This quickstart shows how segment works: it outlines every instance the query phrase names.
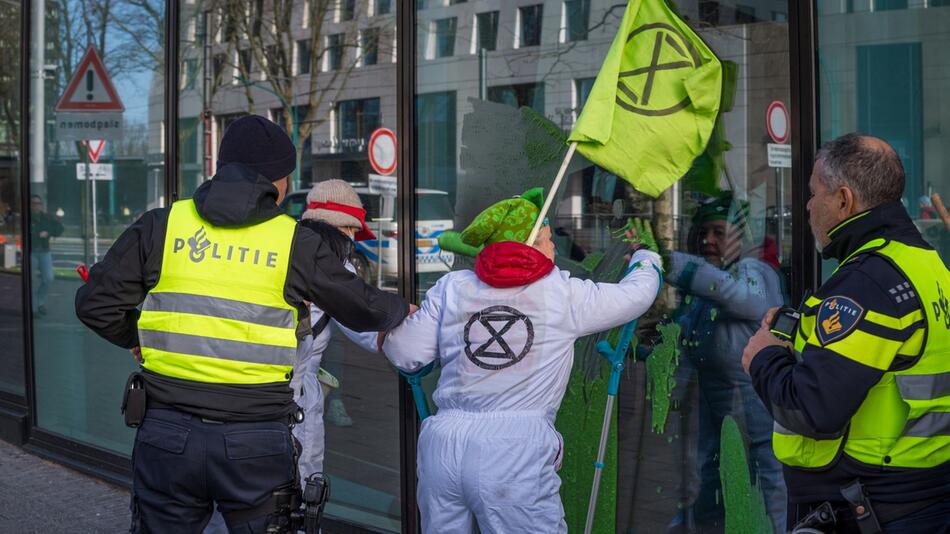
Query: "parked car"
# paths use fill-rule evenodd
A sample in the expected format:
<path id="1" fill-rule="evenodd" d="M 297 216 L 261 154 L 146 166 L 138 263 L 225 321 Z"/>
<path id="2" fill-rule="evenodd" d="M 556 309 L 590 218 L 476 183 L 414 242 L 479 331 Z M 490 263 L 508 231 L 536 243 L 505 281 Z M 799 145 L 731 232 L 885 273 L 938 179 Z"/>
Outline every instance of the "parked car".
<path id="1" fill-rule="evenodd" d="M 398 277 L 398 224 L 395 217 L 395 197 L 379 195 L 362 184 L 352 184 L 367 212 L 366 223 L 378 239 L 358 242 L 356 248 L 361 257 L 358 262 L 365 259 L 368 278 L 391 283 Z M 433 189 L 416 189 L 417 222 L 415 235 L 416 249 L 416 272 L 420 274 L 427 273 L 441 273 L 450 271 L 454 263 L 454 253 L 441 251 L 437 239 L 443 232 L 454 229 L 454 212 L 447 192 Z M 287 195 L 281 207 L 291 216 L 298 220 L 306 209 L 308 191 L 298 191 Z"/>

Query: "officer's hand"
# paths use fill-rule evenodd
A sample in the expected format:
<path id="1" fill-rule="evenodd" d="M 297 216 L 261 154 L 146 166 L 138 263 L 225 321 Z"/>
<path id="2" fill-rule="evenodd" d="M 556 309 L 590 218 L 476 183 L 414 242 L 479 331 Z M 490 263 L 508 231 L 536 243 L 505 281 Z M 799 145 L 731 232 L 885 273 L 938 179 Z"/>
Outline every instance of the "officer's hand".
<path id="1" fill-rule="evenodd" d="M 130 349 L 131 354 L 132 354 L 135 359 L 139 364 L 144 363 L 144 360 L 141 354 L 141 350 L 139 346 L 137 346 Z"/>
<path id="2" fill-rule="evenodd" d="M 409 306 L 409 314 L 410 316 L 415 313 L 420 309 L 417 305 L 410 303 Z"/>
<path id="3" fill-rule="evenodd" d="M 379 353 L 383 353 L 383 347 L 386 335 L 387 335 L 388 331 L 382 331 L 378 333 L 377 338 L 377 348 Z"/>
<path id="4" fill-rule="evenodd" d="M 760 328 L 764 326 L 769 329 L 770 329 L 771 324 L 775 314 L 781 307 L 773 307 L 768 310 L 763 318 L 762 322 L 760 324 Z"/>
<path id="5" fill-rule="evenodd" d="M 766 315 L 759 329 L 749 340 L 743 351 L 742 358 L 742 366 L 747 375 L 749 372 L 751 364 L 756 355 L 764 349 L 770 346 L 782 346 L 790 349 L 791 345 L 774 336 L 770 331 L 770 322 L 776 308 L 772 308 Z"/>

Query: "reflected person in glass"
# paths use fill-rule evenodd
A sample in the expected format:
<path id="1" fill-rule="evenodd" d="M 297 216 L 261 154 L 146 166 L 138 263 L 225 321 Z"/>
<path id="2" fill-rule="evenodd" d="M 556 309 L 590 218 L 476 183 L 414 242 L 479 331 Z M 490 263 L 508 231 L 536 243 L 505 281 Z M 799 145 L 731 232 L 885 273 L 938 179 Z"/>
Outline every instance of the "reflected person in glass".
<path id="1" fill-rule="evenodd" d="M 776 532 L 784 532 L 786 495 L 781 468 L 771 449 L 772 420 L 753 389 L 752 382 L 741 368 L 742 349 L 757 329 L 762 316 L 770 308 L 784 303 L 776 241 L 768 235 L 753 246 L 747 221 L 749 202 L 733 198 L 732 192 L 725 192 L 699 206 L 693 217 L 687 253 L 672 251 L 668 280 L 681 291 L 684 300 L 675 315 L 682 328 L 684 351 L 697 372 L 700 391 L 699 406 L 698 465 L 700 481 L 699 493 L 691 505 L 680 512 L 670 525 L 672 531 L 721 532 L 724 527 L 722 488 L 719 473 L 720 432 L 724 416 L 733 416 L 740 424 L 748 441 L 753 473 L 762 492 Z"/>
<path id="2" fill-rule="evenodd" d="M 54 277 L 53 263 L 50 245 L 50 238 L 61 236 L 64 230 L 62 223 L 43 210 L 43 199 L 38 195 L 32 195 L 31 200 L 31 260 L 34 276 L 32 296 L 32 308 L 34 314 L 41 317 L 46 315 L 47 311 L 45 305 L 47 296 Z"/>

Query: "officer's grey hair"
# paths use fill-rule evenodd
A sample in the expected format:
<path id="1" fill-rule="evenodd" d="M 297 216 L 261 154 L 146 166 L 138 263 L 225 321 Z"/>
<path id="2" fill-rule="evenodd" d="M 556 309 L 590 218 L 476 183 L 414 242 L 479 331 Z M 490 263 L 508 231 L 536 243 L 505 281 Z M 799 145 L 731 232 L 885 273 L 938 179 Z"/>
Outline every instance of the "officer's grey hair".
<path id="1" fill-rule="evenodd" d="M 824 185 L 832 190 L 846 185 L 853 191 L 858 199 L 867 208 L 872 208 L 885 203 L 900 200 L 904 190 L 905 174 L 900 158 L 891 146 L 881 139 L 854 133 L 850 133 L 823 144 L 816 157 L 820 166 L 818 176 Z"/>

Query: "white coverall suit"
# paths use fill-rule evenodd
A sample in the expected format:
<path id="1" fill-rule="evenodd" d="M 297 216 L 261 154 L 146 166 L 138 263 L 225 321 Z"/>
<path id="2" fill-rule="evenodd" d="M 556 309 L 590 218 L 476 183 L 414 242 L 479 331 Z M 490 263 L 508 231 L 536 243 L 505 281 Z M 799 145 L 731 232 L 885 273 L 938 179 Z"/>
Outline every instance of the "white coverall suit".
<path id="1" fill-rule="evenodd" d="M 562 459 L 562 438 L 554 428 L 555 417 L 569 381 L 576 339 L 630 322 L 647 311 L 656 298 L 660 281 L 661 260 L 657 254 L 642 249 L 634 254 L 632 261 L 642 263 L 617 284 L 597 283 L 574 278 L 557 268 L 531 284 L 507 288 L 490 287 L 471 270 L 450 272 L 428 291 L 420 310 L 387 335 L 383 350 L 394 365 L 410 373 L 439 358 L 443 369 L 432 398 L 439 412 L 423 422 L 418 449 L 418 498 L 424 533 L 472 533 L 476 522 L 482 534 L 559 533 L 568 531 L 559 494 L 560 480 L 556 473 Z"/>
<path id="2" fill-rule="evenodd" d="M 294 400 L 304 412 L 305 416 L 304 422 L 293 427 L 293 434 L 301 444 L 301 451 L 298 463 L 301 485 L 304 485 L 306 477 L 314 473 L 323 472 L 323 465 L 325 446 L 324 405 L 324 394 L 318 379 L 318 374 L 324 353 L 331 339 L 331 329 L 328 324 L 308 345 L 306 340 L 302 347 L 298 347 L 298 356 L 290 385 L 294 392 Z M 352 341 L 362 348 L 373 353 L 378 351 L 376 332 L 357 333 L 332 320 L 330 322 Z M 312 326 L 318 324 L 325 313 L 311 303 L 310 310 L 310 318 Z M 353 273 L 356 269 L 348 262 L 345 267 Z"/>

